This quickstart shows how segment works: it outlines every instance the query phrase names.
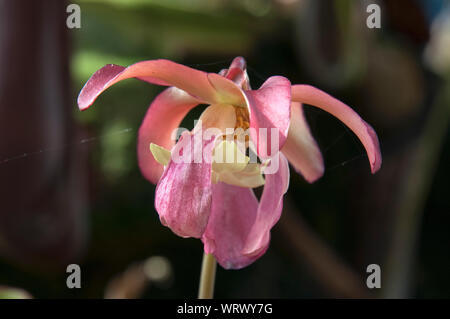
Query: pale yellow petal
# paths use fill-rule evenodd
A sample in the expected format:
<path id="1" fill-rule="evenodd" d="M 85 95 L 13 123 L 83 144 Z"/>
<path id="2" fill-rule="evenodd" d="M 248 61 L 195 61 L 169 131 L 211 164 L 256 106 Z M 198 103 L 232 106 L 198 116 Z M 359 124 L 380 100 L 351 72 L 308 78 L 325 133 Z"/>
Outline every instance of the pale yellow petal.
<path id="1" fill-rule="evenodd" d="M 151 143 L 150 145 L 150 149 L 152 154 L 157 162 L 165 166 L 167 166 L 170 160 L 171 156 L 171 152 L 168 150 L 156 144 Z"/>
<path id="2" fill-rule="evenodd" d="M 220 142 L 214 149 L 212 169 L 219 174 L 226 171 L 231 172 L 241 171 L 245 169 L 249 160 L 249 159 L 238 147 L 235 142 L 225 140 Z"/>
<path id="3" fill-rule="evenodd" d="M 246 166 L 244 170 L 234 172 L 226 171 L 220 174 L 219 175 L 219 181 L 229 184 L 237 186 L 251 188 L 255 188 L 264 185 L 265 181 L 261 173 L 261 169 L 259 165 L 254 163 L 251 163 Z"/>

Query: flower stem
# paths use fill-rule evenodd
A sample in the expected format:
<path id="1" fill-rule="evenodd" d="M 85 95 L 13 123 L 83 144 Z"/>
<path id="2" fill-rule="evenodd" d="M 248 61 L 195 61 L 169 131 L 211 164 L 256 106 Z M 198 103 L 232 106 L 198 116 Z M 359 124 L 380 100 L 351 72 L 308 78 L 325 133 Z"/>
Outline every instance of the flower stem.
<path id="1" fill-rule="evenodd" d="M 198 299 L 213 299 L 214 288 L 216 269 L 216 261 L 213 255 L 204 253 L 203 257 L 202 266 L 200 278 L 199 290 Z"/>

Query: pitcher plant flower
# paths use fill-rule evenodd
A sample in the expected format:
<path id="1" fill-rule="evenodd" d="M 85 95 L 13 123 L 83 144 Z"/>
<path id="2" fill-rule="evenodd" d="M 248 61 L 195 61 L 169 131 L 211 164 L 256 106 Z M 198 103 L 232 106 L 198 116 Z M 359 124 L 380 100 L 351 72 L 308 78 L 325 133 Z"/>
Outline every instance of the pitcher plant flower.
<path id="1" fill-rule="evenodd" d="M 311 184 L 324 174 L 324 166 L 322 156 L 305 120 L 302 104 L 312 105 L 324 110 L 338 118 L 356 134 L 366 150 L 372 174 L 379 169 L 382 161 L 377 135 L 371 126 L 347 105 L 315 87 L 307 85 L 292 85 L 288 79 L 282 76 L 269 77 L 257 91 L 251 89 L 244 59 L 237 56 L 228 68 L 217 73 L 208 73 L 166 60 L 152 60 L 139 62 L 126 68 L 118 65 L 107 65 L 95 72 L 82 89 L 77 100 L 80 110 L 88 109 L 100 94 L 115 83 L 130 78 L 136 78 L 150 83 L 169 87 L 157 96 L 150 105 L 138 133 L 137 149 L 139 166 L 144 177 L 156 185 L 155 206 L 162 223 L 179 236 L 199 238 L 203 241 L 205 253 L 213 255 L 221 266 L 227 269 L 237 269 L 247 266 L 263 255 L 269 246 L 271 229 L 280 218 L 284 197 L 289 185 L 289 164 Z M 201 115 L 199 121 L 192 130 L 183 132 L 177 142 L 173 134 L 189 111 L 201 103 L 209 105 Z M 259 201 L 252 189 L 265 185 Z M 236 143 L 242 131 L 249 132 L 243 143 Z M 252 149 L 260 161 L 250 161 L 249 155 Z M 232 161 L 222 160 L 222 156 L 231 154 L 235 156 Z M 243 160 L 235 161 L 238 156 Z"/>

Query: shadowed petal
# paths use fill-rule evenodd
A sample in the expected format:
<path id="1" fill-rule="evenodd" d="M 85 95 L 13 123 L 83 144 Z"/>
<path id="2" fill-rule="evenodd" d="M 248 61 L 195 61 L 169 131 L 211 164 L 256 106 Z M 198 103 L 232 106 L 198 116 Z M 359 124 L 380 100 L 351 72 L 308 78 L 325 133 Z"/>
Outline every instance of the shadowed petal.
<path id="1" fill-rule="evenodd" d="M 159 181 L 156 189 L 155 200 L 155 207 L 160 217 L 162 224 L 169 227 L 174 233 L 182 237 L 191 237 L 200 238 L 204 232 L 207 225 L 211 206 L 211 159 L 212 147 L 214 143 L 214 138 L 208 141 L 198 140 L 189 132 L 185 132 L 181 137 L 178 143 L 186 145 L 181 151 L 183 158 L 191 158 L 187 161 L 175 161 L 172 152 L 172 159 L 169 163 Z M 194 152 L 201 152 L 209 157 L 199 163 L 194 162 L 195 156 Z M 203 146 L 199 148 L 199 142 Z"/>
<path id="2" fill-rule="evenodd" d="M 324 167 L 322 155 L 315 140 L 311 134 L 303 112 L 303 108 L 301 104 L 296 102 L 292 102 L 291 107 L 291 120 L 289 130 L 288 138 L 282 150 L 283 153 L 296 170 L 298 172 L 309 182 L 312 183 L 322 176 L 324 171 Z"/>
<path id="3" fill-rule="evenodd" d="M 204 245 L 205 252 L 213 254 L 221 266 L 227 269 L 237 269 L 245 267 L 257 259 L 265 251 L 261 251 L 258 255 L 250 256 L 243 255 L 241 251 L 247 239 L 248 234 L 255 222 L 258 206 L 258 201 L 254 194 L 252 189 L 234 186 L 219 182 L 213 185 L 211 215 L 205 232 L 202 238 Z"/>
<path id="4" fill-rule="evenodd" d="M 224 133 L 225 135 L 227 128 L 234 129 L 236 122 L 236 114 L 233 106 L 226 104 L 212 104 L 205 109 L 202 113 L 198 121 L 200 122 L 201 120 L 202 128 L 206 130 L 209 128 L 218 129 Z M 198 122 L 196 126 L 200 124 Z"/>
<path id="5" fill-rule="evenodd" d="M 353 110 L 348 106 L 335 98 L 318 89 L 308 85 L 292 85 L 292 100 L 298 102 L 315 106 L 324 110 L 335 116 L 350 128 L 358 137 L 364 146 L 366 150 L 370 163 L 372 173 L 374 173 L 380 168 L 382 161 L 378 138 L 372 127 L 367 123 Z"/>
<path id="6" fill-rule="evenodd" d="M 208 78 L 211 84 L 217 92 L 216 99 L 217 103 L 231 104 L 233 105 L 245 107 L 247 104 L 246 98 L 244 93 L 238 85 L 231 80 L 218 74 L 214 73 L 209 73 Z"/>
<path id="7" fill-rule="evenodd" d="M 218 94 L 208 79 L 207 73 L 167 60 L 150 60 L 136 63 L 126 68 L 115 65 L 107 65 L 95 72 L 82 89 L 78 97 L 78 105 L 81 110 L 87 109 L 103 91 L 119 81 L 130 78 L 138 78 L 154 84 L 175 86 L 200 99 L 203 101 L 212 102 L 218 101 Z"/>
<path id="8" fill-rule="evenodd" d="M 265 185 L 258 209 L 256 219 L 248 235 L 247 240 L 241 252 L 249 257 L 256 256 L 260 256 L 261 252 L 265 251 L 269 245 L 271 228 L 277 223 L 281 215 L 283 203 L 283 196 L 287 191 L 289 183 L 289 168 L 287 160 L 282 153 L 279 153 L 279 170 L 275 173 L 266 175 Z"/>
<path id="9" fill-rule="evenodd" d="M 260 157 L 265 158 L 275 155 L 284 144 L 287 138 L 288 134 L 290 119 L 291 87 L 289 80 L 280 76 L 270 77 L 258 90 L 245 91 L 248 101 L 250 116 L 251 137 L 257 146 L 257 152 Z M 278 140 L 278 148 L 272 138 L 271 129 L 277 129 L 279 133 L 275 135 Z M 258 138 L 261 128 L 267 129 L 267 138 Z"/>
<path id="10" fill-rule="evenodd" d="M 163 166 L 156 161 L 150 151 L 149 146 L 153 143 L 170 150 L 174 146 L 174 141 L 171 137 L 173 131 L 178 128 L 182 120 L 189 111 L 200 102 L 185 92 L 172 86 L 159 94 L 151 104 L 140 127 L 138 134 L 138 142 L 137 149 L 139 166 L 144 177 L 156 185 L 163 172 Z"/>

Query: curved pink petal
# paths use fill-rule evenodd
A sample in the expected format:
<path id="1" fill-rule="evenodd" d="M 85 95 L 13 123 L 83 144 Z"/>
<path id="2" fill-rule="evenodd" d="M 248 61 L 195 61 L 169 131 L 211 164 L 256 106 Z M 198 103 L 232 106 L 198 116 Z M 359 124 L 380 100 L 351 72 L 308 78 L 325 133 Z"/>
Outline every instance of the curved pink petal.
<path id="1" fill-rule="evenodd" d="M 246 62 L 244 58 L 242 57 L 238 57 L 234 58 L 229 68 L 225 70 L 222 74 L 220 72 L 219 74 L 229 79 L 235 83 L 241 88 L 245 90 L 249 90 L 250 88 L 249 79 L 246 70 Z"/>
<path id="2" fill-rule="evenodd" d="M 242 87 L 242 85 L 246 79 L 246 75 L 244 71 L 240 69 L 236 68 L 231 68 L 227 70 L 225 77 L 230 80 L 237 84 L 238 86 Z"/>
<path id="3" fill-rule="evenodd" d="M 248 76 L 246 71 L 236 68 L 230 68 L 225 71 L 225 74 L 221 74 L 226 78 L 232 81 L 243 90 L 250 90 L 250 84 Z M 220 72 L 219 75 L 221 75 Z"/>
<path id="4" fill-rule="evenodd" d="M 214 138 L 204 142 L 201 135 L 198 140 L 192 133 L 186 132 L 180 138 L 172 154 L 172 159 L 169 163 L 159 181 L 156 189 L 155 198 L 155 207 L 159 215 L 162 224 L 169 227 L 174 233 L 182 237 L 191 237 L 200 238 L 203 234 L 207 225 L 211 209 L 211 165 L 212 147 L 214 142 Z M 175 160 L 174 153 L 178 145 L 185 145 L 185 147 L 177 150 L 185 158 L 189 158 L 188 161 Z M 207 158 L 199 163 L 194 162 L 198 152 L 203 152 L 199 155 L 207 154 Z"/>
<path id="5" fill-rule="evenodd" d="M 172 137 L 173 131 L 178 128 L 182 120 L 190 110 L 200 103 L 199 101 L 183 91 L 174 87 L 166 89 L 153 100 L 147 112 L 139 129 L 137 146 L 138 162 L 139 166 L 144 177 L 156 185 L 163 172 L 163 166 L 155 160 L 149 148 L 150 143 L 156 144 L 170 150 L 175 143 Z"/>
<path id="6" fill-rule="evenodd" d="M 270 230 L 277 222 L 281 215 L 283 204 L 283 197 L 287 190 L 289 185 L 289 168 L 287 160 L 282 153 L 279 153 L 279 168 L 276 173 L 266 175 L 266 181 L 258 209 L 256 219 L 251 229 L 248 234 L 247 240 L 241 252 L 249 257 L 254 256 L 260 256 L 261 252 L 266 250 L 270 240 Z"/>
<path id="7" fill-rule="evenodd" d="M 280 76 L 272 76 L 257 90 L 253 90 L 245 91 L 248 101 L 250 116 L 250 134 L 257 147 L 257 152 L 260 157 L 265 158 L 275 155 L 283 146 L 287 138 L 288 134 L 290 119 L 291 85 L 289 80 Z M 264 130 L 265 128 L 266 137 L 263 137 Z M 276 134 L 272 135 L 274 128 Z"/>
<path id="8" fill-rule="evenodd" d="M 119 81 L 130 78 L 138 78 L 155 84 L 175 86 L 204 101 L 213 102 L 218 101 L 218 96 L 217 92 L 211 84 L 208 79 L 207 73 L 167 60 L 153 60 L 138 62 L 126 68 L 115 65 L 107 65 L 95 72 L 82 89 L 78 97 L 78 105 L 81 110 L 87 109 L 103 91 Z"/>
<path id="9" fill-rule="evenodd" d="M 213 254 L 220 265 L 226 269 L 237 269 L 245 267 L 254 261 L 266 251 L 261 251 L 259 255 L 251 256 L 243 255 L 241 251 L 246 243 L 248 234 L 256 220 L 258 205 L 258 201 L 251 188 L 244 188 L 220 182 L 212 185 L 212 202 L 211 213 L 208 224 L 202 239 L 206 253 Z"/>
<path id="10" fill-rule="evenodd" d="M 306 120 L 304 116 L 302 104 L 297 102 L 291 102 L 291 121 L 287 140 L 282 150 L 283 153 L 294 168 L 298 172 L 310 183 L 314 182 L 322 176 L 324 171 L 324 165 L 322 155 L 315 140 L 311 134 Z"/>
<path id="11" fill-rule="evenodd" d="M 353 110 L 348 106 L 335 98 L 316 88 L 308 85 L 292 85 L 292 100 L 298 102 L 318 107 L 328 112 L 336 117 L 349 127 L 359 138 L 366 150 L 370 163 L 372 173 L 374 173 L 380 168 L 382 161 L 378 138 L 372 127 L 367 123 Z"/>
<path id="12" fill-rule="evenodd" d="M 236 57 L 235 57 L 230 65 L 229 69 L 233 69 L 234 68 L 239 69 L 243 71 L 247 70 L 246 69 L 246 62 L 244 58 L 240 56 Z"/>

